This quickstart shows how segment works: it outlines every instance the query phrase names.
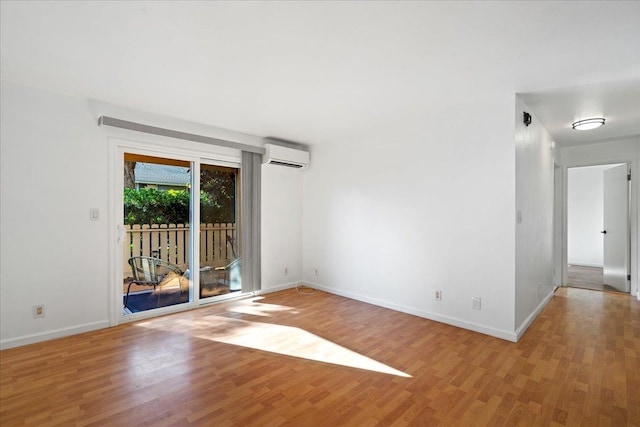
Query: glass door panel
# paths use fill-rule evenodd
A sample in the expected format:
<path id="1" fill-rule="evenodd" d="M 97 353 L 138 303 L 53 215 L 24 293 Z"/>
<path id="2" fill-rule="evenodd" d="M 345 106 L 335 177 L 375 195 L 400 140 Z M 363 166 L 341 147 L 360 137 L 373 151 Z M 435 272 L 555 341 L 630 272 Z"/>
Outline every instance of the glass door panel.
<path id="1" fill-rule="evenodd" d="M 238 225 L 239 199 L 238 195 L 239 187 L 239 169 L 206 164 L 200 164 L 200 260 L 200 298 L 209 298 L 241 291 L 240 258 Z"/>
<path id="2" fill-rule="evenodd" d="M 124 214 L 123 263 L 123 315 L 189 302 L 190 296 L 189 288 L 190 210 L 191 165 L 188 161 L 124 153 L 124 198 L 123 202 Z"/>

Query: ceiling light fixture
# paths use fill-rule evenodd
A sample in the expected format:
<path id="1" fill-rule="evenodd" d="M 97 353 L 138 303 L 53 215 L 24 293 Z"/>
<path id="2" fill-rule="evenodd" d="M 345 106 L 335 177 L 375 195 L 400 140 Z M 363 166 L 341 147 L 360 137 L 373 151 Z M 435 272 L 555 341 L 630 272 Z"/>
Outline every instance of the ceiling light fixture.
<path id="1" fill-rule="evenodd" d="M 589 119 L 581 120 L 577 121 L 572 124 L 572 128 L 576 130 L 589 130 L 597 128 L 602 126 L 606 123 L 604 118 L 591 118 Z"/>

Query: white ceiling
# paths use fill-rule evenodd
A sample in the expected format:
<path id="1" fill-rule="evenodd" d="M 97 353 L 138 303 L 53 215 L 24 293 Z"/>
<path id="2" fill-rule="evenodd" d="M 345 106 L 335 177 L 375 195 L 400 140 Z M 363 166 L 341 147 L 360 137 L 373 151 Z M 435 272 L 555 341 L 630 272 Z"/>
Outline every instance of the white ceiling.
<path id="1" fill-rule="evenodd" d="M 640 134 L 640 24 L 640 2 L 181 2 L 1 1 L 0 72 L 4 80 L 256 135 L 278 137 L 312 144 L 348 140 L 374 124 L 390 128 L 418 126 L 418 116 L 455 104 L 467 95 L 481 107 L 483 92 L 519 93 L 560 145 Z M 604 114 L 608 121 L 604 128 L 580 135 L 567 129 L 573 120 L 594 114 Z"/>
<path id="2" fill-rule="evenodd" d="M 522 98 L 559 145 L 566 146 L 606 141 L 613 141 L 623 139 L 627 137 L 640 135 L 640 80 L 623 80 L 611 83 L 568 87 L 559 89 L 520 94 Z M 574 131 L 571 126 L 573 122 L 595 117 L 604 117 L 606 121 L 603 127 L 587 131 Z"/>

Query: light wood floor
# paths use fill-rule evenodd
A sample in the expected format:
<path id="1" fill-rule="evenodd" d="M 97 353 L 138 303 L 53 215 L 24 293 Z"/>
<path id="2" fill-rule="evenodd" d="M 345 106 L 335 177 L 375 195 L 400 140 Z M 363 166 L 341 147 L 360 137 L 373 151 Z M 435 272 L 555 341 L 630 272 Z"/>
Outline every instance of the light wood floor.
<path id="1" fill-rule="evenodd" d="M 619 292 L 611 286 L 604 284 L 603 273 L 603 267 L 591 267 L 572 265 L 568 265 L 568 281 L 567 286 L 603 291 Z"/>
<path id="2" fill-rule="evenodd" d="M 262 300 L 227 303 L 0 352 L 0 425 L 124 426 L 187 425 L 218 426 L 403 426 L 597 425 L 640 426 L 640 302 L 628 295 L 562 287 L 517 344 L 321 292 L 306 297 L 291 290 L 267 295 Z"/>

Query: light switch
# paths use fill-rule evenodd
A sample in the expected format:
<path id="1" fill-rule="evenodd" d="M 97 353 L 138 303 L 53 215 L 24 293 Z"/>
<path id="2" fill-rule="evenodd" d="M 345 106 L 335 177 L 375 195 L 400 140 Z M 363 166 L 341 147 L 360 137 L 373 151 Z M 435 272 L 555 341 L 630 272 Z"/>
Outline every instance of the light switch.
<path id="1" fill-rule="evenodd" d="M 99 209 L 95 208 L 91 208 L 90 211 L 90 220 L 97 221 L 100 219 L 100 214 Z"/>

